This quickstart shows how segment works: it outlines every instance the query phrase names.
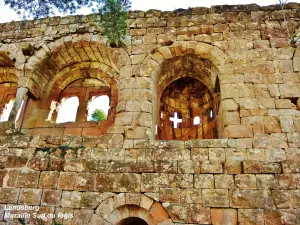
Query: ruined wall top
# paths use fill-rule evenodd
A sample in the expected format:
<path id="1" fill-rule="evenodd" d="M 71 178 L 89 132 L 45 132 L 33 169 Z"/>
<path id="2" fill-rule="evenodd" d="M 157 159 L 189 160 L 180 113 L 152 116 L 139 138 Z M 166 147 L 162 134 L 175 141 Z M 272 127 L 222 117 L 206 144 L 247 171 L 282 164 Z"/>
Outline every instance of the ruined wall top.
<path id="1" fill-rule="evenodd" d="M 203 7 L 198 7 L 186 9 L 177 9 L 173 11 L 161 11 L 152 9 L 145 12 L 141 11 L 128 11 L 128 22 L 129 28 L 171 27 L 180 27 L 204 24 L 230 23 L 241 22 L 245 23 L 272 20 L 282 21 L 284 16 L 280 5 L 260 6 L 256 4 L 250 4 L 246 5 L 220 5 L 209 8 Z M 101 19 L 95 14 L 90 15 L 74 15 L 62 17 L 50 17 L 37 20 L 19 21 L 14 21 L 7 23 L 0 23 L 0 37 L 1 43 L 9 43 L 20 42 L 21 40 L 28 41 L 32 38 L 47 36 L 51 36 L 50 40 L 67 34 L 82 33 L 102 33 L 103 29 L 96 24 Z M 285 15 L 290 19 L 299 17 L 300 7 L 300 3 L 289 3 L 284 6 Z M 184 17 L 184 23 L 180 22 L 182 17 Z"/>

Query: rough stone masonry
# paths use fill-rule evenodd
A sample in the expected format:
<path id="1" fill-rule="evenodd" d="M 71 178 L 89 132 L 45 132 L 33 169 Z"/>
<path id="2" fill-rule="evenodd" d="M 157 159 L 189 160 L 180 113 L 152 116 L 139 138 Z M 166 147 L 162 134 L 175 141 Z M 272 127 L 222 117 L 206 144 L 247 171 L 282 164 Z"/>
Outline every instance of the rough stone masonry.
<path id="1" fill-rule="evenodd" d="M 14 102 L 8 121 L 0 122 L 0 224 L 71 224 L 94 225 L 99 224 L 122 225 L 137 224 L 160 225 L 180 224 L 247 225 L 300 225 L 300 47 L 288 40 L 300 27 L 300 4 L 290 3 L 282 11 L 279 5 L 263 7 L 255 5 L 221 6 L 164 12 L 152 10 L 146 12 L 132 11 L 128 13 L 128 34 L 121 49 L 107 46 L 102 28 L 97 25 L 98 15 L 58 17 L 22 22 L 13 22 L 0 25 L 0 115 L 5 111 L 9 102 Z M 92 98 L 107 95 L 111 102 L 107 120 L 93 122 L 87 120 L 87 107 Z M 77 117 L 74 122 L 56 123 L 59 107 L 66 98 L 78 97 Z M 13 219 L 8 215 L 20 215 Z"/>

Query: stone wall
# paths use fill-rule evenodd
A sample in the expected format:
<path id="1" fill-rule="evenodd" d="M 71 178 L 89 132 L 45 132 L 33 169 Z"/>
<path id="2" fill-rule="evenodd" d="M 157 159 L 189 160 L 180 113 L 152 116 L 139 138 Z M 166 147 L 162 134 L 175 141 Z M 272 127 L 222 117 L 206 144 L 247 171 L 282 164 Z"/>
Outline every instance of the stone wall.
<path id="1" fill-rule="evenodd" d="M 271 225 L 284 224 L 300 224 L 300 164 L 300 48 L 289 41 L 287 32 L 293 34 L 299 27 L 299 4 L 288 4 L 284 10 L 287 22 L 279 6 L 260 7 L 256 5 L 238 6 L 221 6 L 164 12 L 155 10 L 128 12 L 129 33 L 122 48 L 108 47 L 101 27 L 97 26 L 98 17 L 94 15 L 80 16 L 56 17 L 24 22 L 19 30 L 19 22 L 0 24 L 0 84 L 17 83 L 16 101 L 8 122 L 0 123 L 0 177 L 0 224 L 12 224 L 4 218 L 4 209 L 13 205 L 25 205 L 40 206 L 40 213 L 71 213 L 75 218 L 62 221 L 56 217 L 56 223 L 71 224 L 126 224 L 123 219 L 135 217 L 140 218 L 150 224 L 243 224 Z M 201 82 L 214 100 L 216 136 L 220 139 L 177 141 L 158 141 L 156 126 L 160 123 L 160 106 L 162 94 L 172 83 L 181 78 L 194 78 Z M 79 110 L 78 121 L 60 125 L 46 121 L 51 110 L 51 101 L 60 101 L 73 87 L 82 99 L 88 96 L 87 89 L 72 84 L 94 78 L 102 85 L 110 90 L 112 121 L 104 126 L 85 121 L 84 106 Z M 7 136 L 16 132 L 12 127 L 22 101 L 24 101 L 17 129 L 24 134 Z M 28 221 L 24 224 L 51 224 L 52 221 Z"/>
<path id="2" fill-rule="evenodd" d="M 16 205 L 26 205 L 41 206 L 39 214 L 67 212 L 73 214 L 75 218 L 55 221 L 65 224 L 116 224 L 123 219 L 134 215 L 145 220 L 149 224 L 252 224 L 262 225 L 295 224 L 300 224 L 300 164 L 299 157 L 300 135 L 289 138 L 288 142 L 280 143 L 290 146 L 284 150 L 279 148 L 277 139 L 261 143 L 259 139 L 255 141 L 230 139 L 214 140 L 169 141 L 135 141 L 131 147 L 124 143 L 122 134 L 114 134 L 99 138 L 87 137 L 50 137 L 46 138 L 38 136 L 31 138 L 25 136 L 1 137 L 0 156 L 0 220 L 3 220 L 5 206 Z M 52 220 L 42 221 L 43 224 L 52 224 Z M 32 220 L 27 220 L 25 224 L 35 224 Z"/>

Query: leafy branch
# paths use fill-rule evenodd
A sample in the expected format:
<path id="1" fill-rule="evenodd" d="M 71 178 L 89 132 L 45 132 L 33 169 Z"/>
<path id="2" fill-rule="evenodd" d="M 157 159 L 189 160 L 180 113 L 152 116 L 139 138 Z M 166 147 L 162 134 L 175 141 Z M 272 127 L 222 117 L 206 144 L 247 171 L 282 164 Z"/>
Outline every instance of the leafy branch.
<path id="1" fill-rule="evenodd" d="M 286 14 L 284 10 L 284 6 L 288 3 L 288 0 L 279 0 L 279 3 L 281 7 L 281 10 L 282 12 L 285 25 L 286 32 L 288 36 L 288 38 L 292 45 L 297 46 L 299 44 L 300 40 L 300 28 L 292 34 L 290 33 L 287 20 Z"/>

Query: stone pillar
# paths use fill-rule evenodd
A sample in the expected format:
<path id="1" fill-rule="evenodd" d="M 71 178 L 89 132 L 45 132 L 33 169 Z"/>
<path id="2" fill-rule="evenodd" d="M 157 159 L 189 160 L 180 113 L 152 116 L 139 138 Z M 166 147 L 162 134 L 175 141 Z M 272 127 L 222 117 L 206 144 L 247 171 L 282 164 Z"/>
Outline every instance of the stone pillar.
<path id="1" fill-rule="evenodd" d="M 21 107 L 22 103 L 22 101 L 26 101 L 28 96 L 27 97 L 28 89 L 24 87 L 19 87 L 17 91 L 16 98 L 16 99 L 13 106 L 12 110 L 9 117 L 8 121 L 10 124 L 11 129 L 14 129 L 15 127 L 15 123 L 17 115 L 18 112 Z"/>

